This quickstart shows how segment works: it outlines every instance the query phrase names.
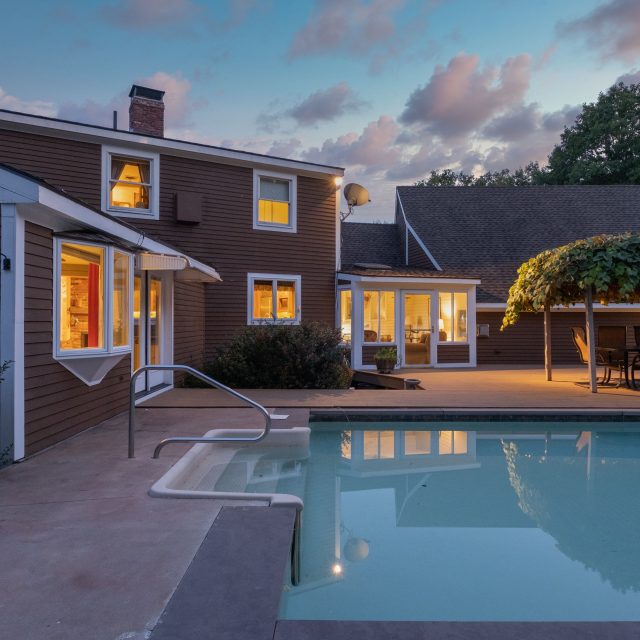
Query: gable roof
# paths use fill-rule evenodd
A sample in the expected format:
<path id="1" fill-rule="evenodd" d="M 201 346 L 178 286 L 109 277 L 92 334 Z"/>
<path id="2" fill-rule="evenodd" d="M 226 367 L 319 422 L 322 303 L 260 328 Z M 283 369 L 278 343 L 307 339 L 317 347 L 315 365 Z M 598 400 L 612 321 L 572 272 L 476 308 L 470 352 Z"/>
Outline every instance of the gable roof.
<path id="1" fill-rule="evenodd" d="M 344 267 L 352 266 L 358 263 L 377 263 L 392 266 L 404 265 L 402 250 L 402 242 L 397 224 L 369 223 L 343 222 L 341 226 L 342 247 L 341 252 L 341 262 Z"/>
<path id="2" fill-rule="evenodd" d="M 517 268 L 524 262 L 544 250 L 563 245 L 578 239 L 596 235 L 640 230 L 640 185 L 597 186 L 593 185 L 505 187 L 398 187 L 398 193 L 408 222 L 445 271 L 465 273 L 472 272 L 483 280 L 477 291 L 477 302 L 505 302 L 511 285 L 517 276 Z"/>

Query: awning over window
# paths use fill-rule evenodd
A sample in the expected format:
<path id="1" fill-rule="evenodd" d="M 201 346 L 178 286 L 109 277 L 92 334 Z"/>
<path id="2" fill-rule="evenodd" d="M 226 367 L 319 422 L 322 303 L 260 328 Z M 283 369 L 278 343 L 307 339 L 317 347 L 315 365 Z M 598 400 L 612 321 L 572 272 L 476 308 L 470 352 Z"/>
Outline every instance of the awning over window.
<path id="1" fill-rule="evenodd" d="M 175 255 L 144 252 L 136 255 L 136 267 L 141 270 L 146 270 L 161 271 L 165 270 L 176 271 L 175 278 L 182 281 L 201 282 L 209 283 L 221 281 L 221 278 L 215 269 L 187 256 L 181 255 Z"/>

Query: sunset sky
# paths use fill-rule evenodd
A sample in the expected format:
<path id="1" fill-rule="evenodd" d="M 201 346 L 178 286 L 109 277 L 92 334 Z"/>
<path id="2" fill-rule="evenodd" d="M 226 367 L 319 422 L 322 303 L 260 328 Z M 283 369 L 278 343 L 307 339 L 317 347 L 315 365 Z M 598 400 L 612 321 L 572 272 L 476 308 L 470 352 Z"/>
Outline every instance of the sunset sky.
<path id="1" fill-rule="evenodd" d="M 32 1 L 3 5 L 0 78 L 0 107 L 109 126 L 113 108 L 120 111 L 120 127 L 127 127 L 128 88 L 134 82 L 166 90 L 168 136 L 347 167 L 347 180 L 360 182 L 370 189 L 372 203 L 358 212 L 358 219 L 388 220 L 393 214 L 394 185 L 412 183 L 435 169 L 448 167 L 477 172 L 523 165 L 530 160 L 544 161 L 565 124 L 571 124 L 582 102 L 590 102 L 617 80 L 640 79 L 640 2 L 636 0 L 223 0 L 68 0 L 61 2 Z"/>

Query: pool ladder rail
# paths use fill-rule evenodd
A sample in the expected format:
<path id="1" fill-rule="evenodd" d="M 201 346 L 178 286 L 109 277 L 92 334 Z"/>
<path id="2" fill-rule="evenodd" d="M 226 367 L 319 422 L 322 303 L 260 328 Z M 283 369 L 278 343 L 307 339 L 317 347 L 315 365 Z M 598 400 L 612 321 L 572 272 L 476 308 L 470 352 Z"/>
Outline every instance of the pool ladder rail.
<path id="1" fill-rule="evenodd" d="M 172 365 L 146 365 L 139 368 L 132 374 L 130 383 L 129 396 L 128 458 L 135 458 L 135 432 L 136 428 L 135 415 L 135 384 L 140 374 L 149 371 L 176 371 L 188 373 L 213 387 L 222 391 L 251 406 L 263 416 L 265 423 L 264 430 L 255 437 L 235 437 L 231 436 L 217 437 L 183 437 L 177 436 L 163 439 L 155 448 L 153 455 L 154 459 L 158 458 L 161 451 L 167 444 L 182 443 L 210 443 L 221 442 L 256 443 L 266 438 L 271 429 L 271 416 L 265 407 L 190 366 L 186 365 L 170 364 Z"/>

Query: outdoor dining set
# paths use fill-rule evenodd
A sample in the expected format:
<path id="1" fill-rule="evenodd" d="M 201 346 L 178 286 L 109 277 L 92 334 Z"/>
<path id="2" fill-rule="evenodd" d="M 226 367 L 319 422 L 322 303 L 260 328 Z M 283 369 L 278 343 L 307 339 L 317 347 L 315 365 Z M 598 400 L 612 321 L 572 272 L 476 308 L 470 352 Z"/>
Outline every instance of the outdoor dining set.
<path id="1" fill-rule="evenodd" d="M 640 372 L 637 381 L 635 372 L 640 370 L 640 326 L 633 326 L 634 345 L 630 346 L 627 341 L 627 326 L 621 325 L 602 325 L 597 328 L 596 355 L 596 365 L 603 368 L 603 375 L 596 381 L 601 385 L 611 384 L 612 372 L 617 372 L 618 379 L 615 386 L 619 387 L 624 384 L 630 389 L 640 390 Z M 588 365 L 589 351 L 584 327 L 571 327 L 574 342 L 582 364 Z"/>

